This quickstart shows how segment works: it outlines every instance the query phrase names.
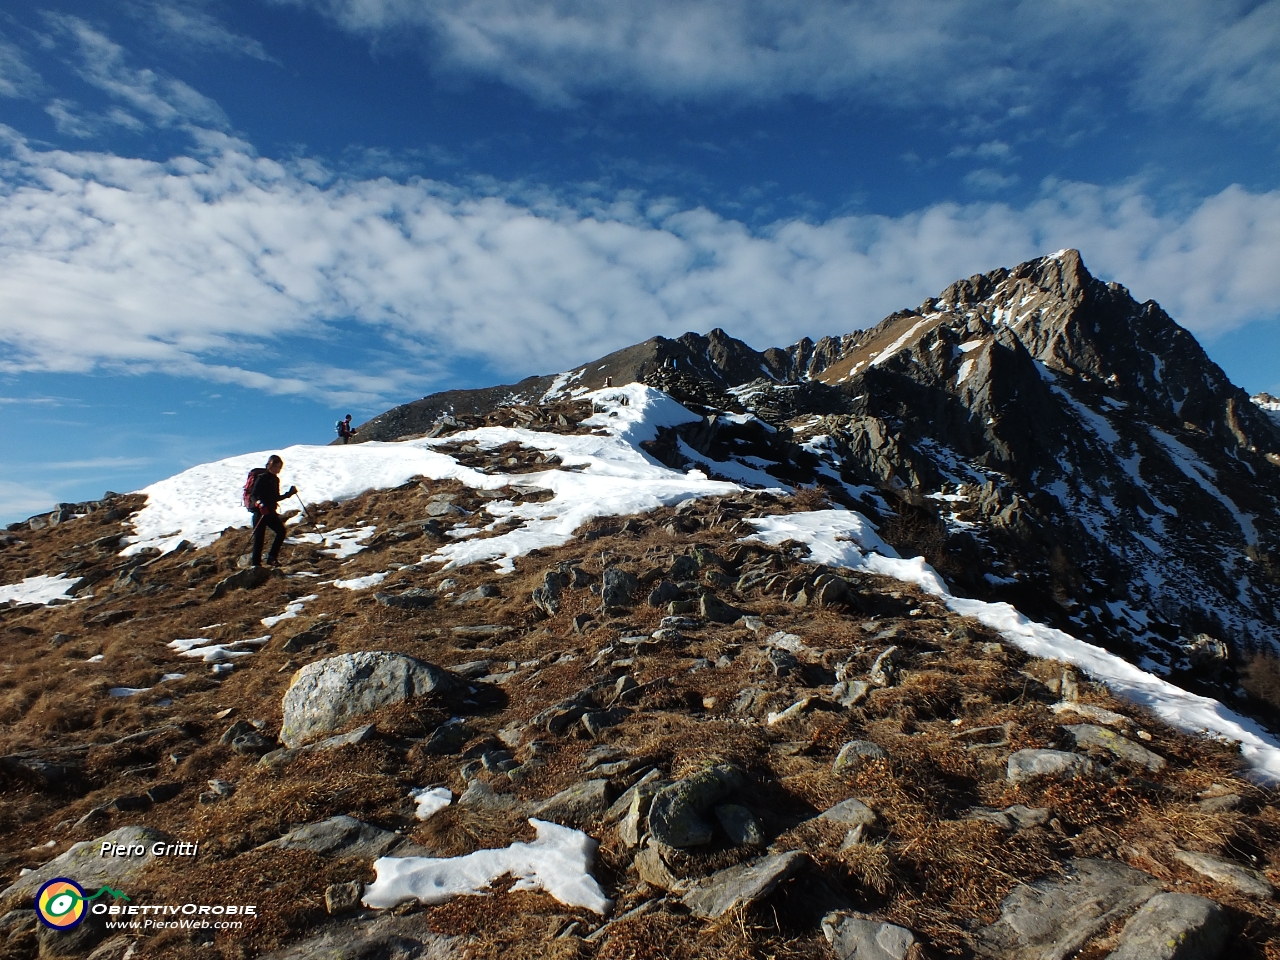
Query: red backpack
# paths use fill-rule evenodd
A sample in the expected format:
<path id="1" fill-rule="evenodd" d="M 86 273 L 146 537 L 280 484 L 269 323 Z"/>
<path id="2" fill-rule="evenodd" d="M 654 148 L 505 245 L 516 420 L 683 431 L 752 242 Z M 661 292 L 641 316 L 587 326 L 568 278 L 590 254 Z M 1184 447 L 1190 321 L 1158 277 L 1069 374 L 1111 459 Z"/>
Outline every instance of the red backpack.
<path id="1" fill-rule="evenodd" d="M 249 471 L 243 489 L 242 501 L 245 508 L 251 511 L 255 510 L 256 506 L 252 498 L 253 489 L 259 477 L 266 472 L 265 468 L 255 467 Z"/>

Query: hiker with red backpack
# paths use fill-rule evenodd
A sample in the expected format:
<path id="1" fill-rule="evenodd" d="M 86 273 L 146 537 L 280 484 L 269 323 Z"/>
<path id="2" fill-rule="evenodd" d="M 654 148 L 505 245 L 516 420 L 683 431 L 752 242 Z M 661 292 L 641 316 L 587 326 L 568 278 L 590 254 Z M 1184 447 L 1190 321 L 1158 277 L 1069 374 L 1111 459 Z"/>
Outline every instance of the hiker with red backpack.
<path id="1" fill-rule="evenodd" d="M 283 459 L 277 455 L 271 455 L 264 468 L 255 468 L 250 471 L 245 484 L 243 498 L 244 505 L 251 511 L 253 518 L 252 564 L 256 567 L 262 565 L 262 554 L 267 528 L 271 529 L 275 535 L 266 563 L 271 566 L 278 566 L 278 554 L 286 534 L 284 525 L 277 512 L 278 503 L 296 493 L 296 486 L 281 494 L 278 477 L 283 465 Z"/>
<path id="2" fill-rule="evenodd" d="M 352 415 L 347 413 L 345 419 L 337 421 L 335 426 L 338 435 L 344 445 L 349 443 L 349 438 L 357 432 L 351 425 Z"/>

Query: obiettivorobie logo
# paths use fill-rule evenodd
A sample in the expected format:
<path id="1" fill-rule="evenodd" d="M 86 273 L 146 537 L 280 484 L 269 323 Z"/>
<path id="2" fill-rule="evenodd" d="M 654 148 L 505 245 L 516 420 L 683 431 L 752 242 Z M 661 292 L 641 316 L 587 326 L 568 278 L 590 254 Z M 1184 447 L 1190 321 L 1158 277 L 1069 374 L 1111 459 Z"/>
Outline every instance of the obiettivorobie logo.
<path id="1" fill-rule="evenodd" d="M 79 925 L 86 915 L 88 903 L 108 894 L 117 900 L 127 900 L 131 899 L 121 892 L 103 884 L 93 895 L 86 896 L 84 889 L 76 882 L 68 878 L 55 878 L 48 881 L 40 888 L 35 900 L 35 909 L 40 920 L 48 927 L 58 930 L 70 930 Z"/>

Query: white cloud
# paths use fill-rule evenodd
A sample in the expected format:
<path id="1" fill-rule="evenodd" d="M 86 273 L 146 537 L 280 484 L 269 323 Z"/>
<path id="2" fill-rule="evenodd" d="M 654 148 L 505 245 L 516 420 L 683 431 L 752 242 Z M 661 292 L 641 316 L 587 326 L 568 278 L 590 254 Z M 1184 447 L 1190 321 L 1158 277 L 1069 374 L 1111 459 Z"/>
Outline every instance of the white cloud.
<path id="1" fill-rule="evenodd" d="M 206 0 L 140 0 L 128 5 L 130 12 L 166 41 L 176 42 L 185 46 L 211 52 L 245 56 L 264 61 L 274 60 L 258 40 L 234 32 L 208 10 Z"/>
<path id="2" fill-rule="evenodd" d="M 128 65 L 125 50 L 82 20 L 72 16 L 49 14 L 47 20 L 75 41 L 79 60 L 79 73 L 85 81 L 149 118 L 150 122 L 160 127 L 193 124 L 219 128 L 226 128 L 229 122 L 219 105 L 180 80 L 162 76 L 149 69 L 137 69 Z M 133 127 L 137 120 L 117 109 L 101 120 L 81 120 L 87 130 L 96 122 L 114 122 Z"/>
<path id="3" fill-rule="evenodd" d="M 808 0 L 802 4 L 778 0 L 448 0 L 274 0 L 278 3 L 317 9 L 347 30 L 393 44 L 417 33 L 428 46 L 430 62 L 438 68 L 497 78 L 547 101 L 563 103 L 597 90 L 635 91 L 664 98 L 721 97 L 769 100 L 799 93 L 823 98 L 844 96 L 899 105 L 1018 107 L 1044 97 L 1047 90 L 1062 98 L 1083 81 L 1103 77 L 1121 84 L 1136 105 L 1151 106 L 1188 96 L 1205 114 L 1223 118 L 1273 119 L 1280 115 L 1280 0 L 1125 0 L 1104 4 L 1003 0 Z"/>
<path id="4" fill-rule="evenodd" d="M 963 177 L 963 181 L 969 188 L 981 193 L 996 193 L 1017 183 L 1020 178 L 1015 174 L 1006 174 L 998 170 L 990 168 L 980 168 L 971 171 Z"/>
<path id="5" fill-rule="evenodd" d="M 31 485 L 10 481 L 0 480 L 0 517 L 28 517 L 42 511 L 49 511 L 54 505 L 55 499 L 46 485 Z"/>
<path id="6" fill-rule="evenodd" d="M 1276 320 L 1280 286 L 1280 190 L 1256 194 L 1234 186 L 1181 212 L 1160 212 L 1137 184 L 1110 187 L 1049 181 L 1031 205 L 939 204 L 898 217 L 856 215 L 815 223 L 785 220 L 759 232 L 709 211 L 623 196 L 589 209 L 546 195 L 529 207 L 504 197 L 498 184 L 476 192 L 432 181 L 319 177 L 314 161 L 292 166 L 256 156 L 243 142 L 205 131 L 203 153 L 159 163 L 94 153 L 34 150 L 9 131 L 8 158 L 0 166 L 0 372 L 121 370 L 169 372 L 279 393 L 322 394 L 345 401 L 397 398 L 432 381 L 459 358 L 477 359 L 508 375 L 555 371 L 647 337 L 722 327 L 760 347 L 866 327 L 898 308 L 917 304 L 956 279 L 1067 246 L 1078 246 L 1095 273 L 1127 284 L 1139 298 L 1157 298 L 1181 323 L 1208 337 L 1256 319 Z M 332 368 L 305 351 L 276 374 L 272 356 L 304 339 L 333 341 L 347 328 L 346 341 L 396 361 Z"/>
<path id="7" fill-rule="evenodd" d="M 41 79 L 34 69 L 29 66 L 22 51 L 8 40 L 4 35 L 0 33 L 0 97 L 17 98 L 33 97 L 42 85 Z"/>

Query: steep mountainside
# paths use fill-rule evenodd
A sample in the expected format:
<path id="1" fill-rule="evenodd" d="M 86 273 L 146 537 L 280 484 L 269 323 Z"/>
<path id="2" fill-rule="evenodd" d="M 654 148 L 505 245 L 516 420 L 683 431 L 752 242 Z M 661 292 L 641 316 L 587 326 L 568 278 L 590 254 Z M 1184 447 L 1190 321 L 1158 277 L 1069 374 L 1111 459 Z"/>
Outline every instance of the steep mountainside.
<path id="1" fill-rule="evenodd" d="M 1026 612 L 1101 642 L 1189 684 L 1235 685 L 1230 661 L 1280 642 L 1280 430 L 1264 399 L 1250 401 L 1155 302 L 1137 303 L 1123 287 L 1092 278 L 1074 249 L 955 283 L 916 310 L 899 312 L 869 331 L 758 352 L 718 331 L 671 340 L 656 338 L 556 376 L 533 378 L 515 386 L 435 395 L 385 413 L 360 429 L 363 439 L 383 439 L 458 428 L 464 414 L 490 422 L 537 420 L 539 408 L 612 382 L 650 382 L 707 416 L 702 424 L 682 426 L 650 451 L 665 462 L 756 485 L 818 483 L 832 488 L 839 498 L 888 524 L 887 532 L 900 546 L 923 552 L 955 585 L 976 597 L 1011 600 Z"/>
<path id="2" fill-rule="evenodd" d="M 132 495 L 66 505 L 0 536 L 0 959 L 79 957 L 101 960 L 410 960 L 636 960 L 874 960 L 1182 957 L 1275 960 L 1280 956 L 1280 743 L 1237 714 L 1001 605 L 959 597 L 919 558 L 897 556 L 862 515 L 829 502 L 844 489 L 762 492 L 661 465 L 642 450 L 680 457 L 685 435 L 720 444 L 706 420 L 649 386 L 635 384 L 494 415 L 517 420 L 393 444 L 285 448 L 285 482 L 303 484 L 316 502 L 292 518 L 280 568 L 252 568 L 239 484 L 259 453 L 197 466 Z M 761 432 L 760 451 L 796 446 L 744 413 L 726 422 Z"/>

